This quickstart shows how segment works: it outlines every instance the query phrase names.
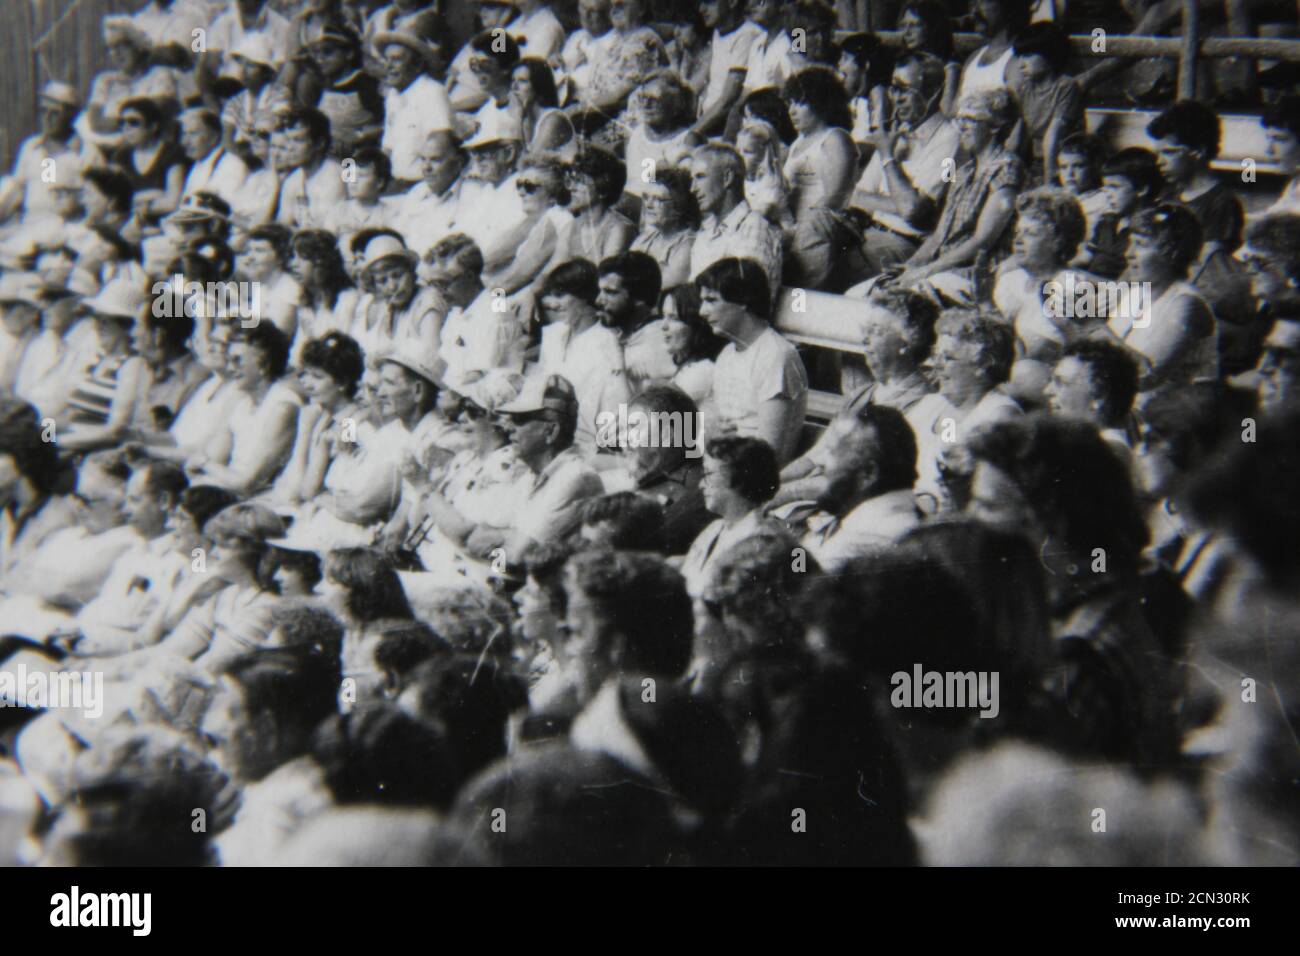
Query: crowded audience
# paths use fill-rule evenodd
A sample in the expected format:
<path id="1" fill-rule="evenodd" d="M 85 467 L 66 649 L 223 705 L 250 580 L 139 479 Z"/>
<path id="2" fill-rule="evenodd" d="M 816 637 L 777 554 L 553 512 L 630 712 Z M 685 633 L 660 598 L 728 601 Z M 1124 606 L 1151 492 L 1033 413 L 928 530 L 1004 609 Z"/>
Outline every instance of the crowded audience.
<path id="1" fill-rule="evenodd" d="M 542 864 L 863 865 L 1300 864 L 1295 728 L 1300 636 L 1300 99 L 1259 68 L 1241 90 L 1212 69 L 1197 98 L 1174 101 L 1157 61 L 1083 57 L 1089 22 L 1028 0 L 871 2 L 873 33 L 827 0 L 556 0 L 324 0 L 148 0 L 137 13 L 103 18 L 104 64 L 85 91 L 51 80 L 0 193 L 0 862 L 13 865 Z M 1148 111 L 1121 144 L 1089 112 L 1126 82 Z M 1245 177 L 1223 103 L 1249 95 L 1265 153 Z M 1154 6 L 1109 30 L 1164 30 Z M 1105 805 L 1120 832 L 1096 838 L 1087 809 Z"/>

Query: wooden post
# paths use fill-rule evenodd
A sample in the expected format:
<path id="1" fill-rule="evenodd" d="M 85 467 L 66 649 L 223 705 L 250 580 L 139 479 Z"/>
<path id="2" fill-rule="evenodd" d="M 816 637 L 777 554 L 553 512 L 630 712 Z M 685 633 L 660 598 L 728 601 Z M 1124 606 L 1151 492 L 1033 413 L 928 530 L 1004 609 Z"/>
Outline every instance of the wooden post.
<path id="1" fill-rule="evenodd" d="M 1182 0 L 1182 42 L 1179 59 L 1178 88 L 1178 100 L 1195 99 L 1198 68 L 1197 62 L 1199 42 L 1199 11 L 1198 0 Z"/>

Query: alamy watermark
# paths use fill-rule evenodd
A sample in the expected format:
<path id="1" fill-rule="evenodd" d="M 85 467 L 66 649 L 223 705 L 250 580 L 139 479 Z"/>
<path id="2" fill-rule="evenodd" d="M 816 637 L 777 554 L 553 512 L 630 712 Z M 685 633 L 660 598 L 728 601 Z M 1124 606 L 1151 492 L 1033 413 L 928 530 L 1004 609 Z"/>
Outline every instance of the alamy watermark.
<path id="1" fill-rule="evenodd" d="M 1131 320 L 1133 328 L 1145 328 L 1150 324 L 1151 286 L 1149 282 L 1093 280 L 1078 278 L 1070 271 L 1063 281 L 1051 280 L 1043 285 L 1045 314 L 1058 318 L 1100 318 L 1117 317 Z"/>
<path id="2" fill-rule="evenodd" d="M 629 410 L 627 404 L 619 404 L 617 412 L 605 411 L 596 415 L 597 443 L 602 448 L 684 448 L 686 458 L 700 458 L 703 453 L 700 441 L 701 425 L 699 413 L 665 412 L 649 412 L 638 409 Z"/>
<path id="3" fill-rule="evenodd" d="M 0 708 L 25 707 L 52 709 L 80 709 L 88 719 L 102 716 L 104 703 L 103 693 L 104 677 L 103 672 L 47 672 L 40 670 L 29 671 L 24 663 L 19 662 L 13 669 L 0 670 Z"/>
<path id="4" fill-rule="evenodd" d="M 980 707 L 980 718 L 996 718 L 1000 712 L 999 693 L 999 672 L 971 671 L 925 671 L 921 663 L 916 663 L 911 673 L 901 670 L 891 675 L 890 682 L 893 689 L 889 700 L 894 708 L 951 708 L 966 709 Z"/>
<path id="5" fill-rule="evenodd" d="M 261 321 L 261 283 L 256 281 L 246 282 L 239 281 L 209 282 L 186 281 L 182 274 L 173 274 L 170 280 L 162 280 L 154 283 L 151 290 L 153 296 L 152 313 L 155 318 L 170 318 L 185 315 L 195 318 L 211 317 L 239 317 L 242 327 L 251 328 Z"/>

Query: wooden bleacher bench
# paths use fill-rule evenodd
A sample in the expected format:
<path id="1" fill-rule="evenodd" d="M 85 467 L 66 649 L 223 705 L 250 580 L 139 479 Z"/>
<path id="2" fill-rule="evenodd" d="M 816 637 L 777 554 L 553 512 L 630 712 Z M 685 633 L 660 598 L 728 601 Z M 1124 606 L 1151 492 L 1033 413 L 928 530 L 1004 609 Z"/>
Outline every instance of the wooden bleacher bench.
<path id="1" fill-rule="evenodd" d="M 830 293 L 784 287 L 779 293 L 773 326 L 795 345 L 809 346 L 848 354 L 863 355 L 858 323 L 866 304 L 861 300 Z M 810 390 L 807 417 L 811 424 L 828 422 L 843 404 L 844 394 L 837 392 Z"/>

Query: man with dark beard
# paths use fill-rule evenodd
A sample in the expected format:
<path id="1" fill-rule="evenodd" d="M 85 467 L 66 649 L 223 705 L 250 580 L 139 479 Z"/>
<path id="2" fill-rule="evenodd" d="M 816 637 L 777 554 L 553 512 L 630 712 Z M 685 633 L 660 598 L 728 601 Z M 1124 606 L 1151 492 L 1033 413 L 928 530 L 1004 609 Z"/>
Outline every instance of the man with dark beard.
<path id="1" fill-rule="evenodd" d="M 887 406 L 864 405 L 845 424 L 840 442 L 833 448 L 826 469 L 827 484 L 817 503 L 826 514 L 814 514 L 802 543 L 825 570 L 833 571 L 850 561 L 890 546 L 918 523 L 919 516 L 912 490 L 916 477 L 916 439 L 903 413 Z"/>

